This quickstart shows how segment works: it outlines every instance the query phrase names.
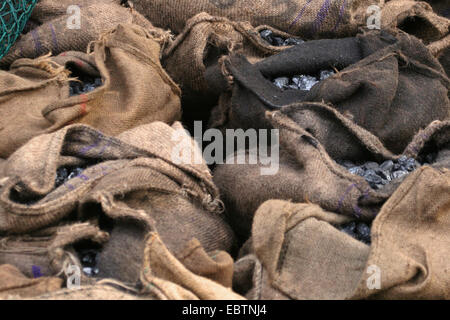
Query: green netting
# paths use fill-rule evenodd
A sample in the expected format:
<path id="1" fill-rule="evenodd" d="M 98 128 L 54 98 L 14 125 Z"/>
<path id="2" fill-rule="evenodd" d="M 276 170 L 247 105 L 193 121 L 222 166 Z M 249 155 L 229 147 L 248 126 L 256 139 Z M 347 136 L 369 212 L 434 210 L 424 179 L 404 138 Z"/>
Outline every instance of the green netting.
<path id="1" fill-rule="evenodd" d="M 30 16 L 32 11 L 38 0 L 0 0 L 0 49 L 0 59 L 6 54 L 17 39 L 25 26 Z"/>

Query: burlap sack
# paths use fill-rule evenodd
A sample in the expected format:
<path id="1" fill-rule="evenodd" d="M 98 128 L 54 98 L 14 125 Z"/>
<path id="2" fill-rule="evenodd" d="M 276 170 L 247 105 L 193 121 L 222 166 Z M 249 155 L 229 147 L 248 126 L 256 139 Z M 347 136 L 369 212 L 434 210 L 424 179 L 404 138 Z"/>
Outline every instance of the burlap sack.
<path id="1" fill-rule="evenodd" d="M 232 92 L 225 92 L 213 114 L 211 121 L 212 127 L 241 128 L 267 128 L 268 124 L 265 118 L 265 111 L 279 108 L 285 105 L 301 101 L 313 101 L 330 103 L 341 113 L 377 136 L 389 150 L 395 153 L 401 153 L 418 130 L 426 126 L 434 120 L 446 120 L 450 115 L 450 103 L 448 97 L 450 81 L 439 63 L 419 40 L 402 32 L 381 32 L 375 31 L 352 38 L 312 41 L 289 49 L 251 65 L 242 57 L 234 57 L 224 63 L 235 81 Z M 283 91 L 272 84 L 270 80 L 282 76 L 292 76 L 298 74 L 314 74 L 333 67 L 340 69 L 338 73 L 317 84 L 309 91 L 287 89 Z"/>
<path id="2" fill-rule="evenodd" d="M 31 15 L 30 19 L 34 21 L 37 24 L 42 24 L 46 22 L 50 21 L 59 16 L 66 15 L 69 7 L 75 5 L 81 8 L 83 8 L 93 4 L 91 0 L 39 0 Z M 121 0 L 95 0 L 96 4 L 100 3 L 113 4 L 120 4 Z"/>
<path id="3" fill-rule="evenodd" d="M 60 276 L 64 277 L 68 272 L 67 267 L 70 265 L 76 266 L 82 269 L 81 264 L 74 249 L 74 245 L 83 241 L 89 241 L 98 245 L 103 245 L 108 239 L 108 234 L 100 230 L 97 226 L 87 223 L 73 223 L 49 228 L 25 235 L 9 236 L 0 237 L 0 264 L 9 264 L 15 267 L 26 276 L 35 278 L 42 277 Z M 83 274 L 80 273 L 82 283 L 89 283 L 89 279 Z"/>
<path id="4" fill-rule="evenodd" d="M 0 120 L 2 131 L 0 138 L 0 156 L 6 157 L 34 136 L 44 133 L 50 133 L 72 122 L 82 123 L 94 126 L 106 134 L 115 135 L 136 126 L 158 120 L 171 123 L 180 117 L 180 90 L 161 67 L 159 60 L 161 45 L 161 35 L 155 30 L 154 35 L 135 25 L 120 24 L 113 30 L 103 35 L 93 46 L 93 51 L 90 55 L 70 52 L 56 57 L 42 57 L 34 60 L 20 59 L 14 62 L 9 72 L 1 71 L 2 85 L 0 89 L 2 118 Z M 69 97 L 69 72 L 64 66 L 75 68 L 81 73 L 91 74 L 97 70 L 103 81 L 102 86 L 85 94 Z"/>
<path id="5" fill-rule="evenodd" d="M 18 269 L 13 266 L 8 264 L 0 265 L 0 299 L 8 299 L 27 298 L 40 295 L 60 289 L 62 285 L 62 279 L 54 277 L 44 277 L 33 279 L 28 278 L 21 273 Z"/>
<path id="6" fill-rule="evenodd" d="M 89 42 L 97 40 L 102 34 L 111 30 L 121 23 L 138 25 L 148 30 L 153 29 L 151 23 L 138 13 L 122 7 L 107 0 L 93 2 L 88 0 L 79 1 L 65 0 L 63 1 L 53 0 L 47 1 L 39 1 L 29 22 L 36 27 L 33 29 L 29 28 L 29 32 L 21 36 L 12 47 L 8 54 L 0 60 L 0 68 L 6 68 L 19 58 L 28 58 L 33 59 L 49 53 L 56 55 L 63 52 L 72 50 L 85 52 Z M 68 11 L 70 5 L 76 5 L 80 7 L 80 19 L 74 17 L 75 11 Z M 75 24 L 79 22 L 79 26 Z"/>
<path id="7" fill-rule="evenodd" d="M 415 19 L 414 31 L 419 30 L 424 36 L 435 35 L 439 32 L 449 33 L 442 24 L 449 24 L 445 19 L 434 14 L 430 5 L 424 2 L 397 0 L 392 0 L 384 4 L 384 0 L 371 1 L 361 0 L 344 1 L 340 0 L 325 0 L 321 1 L 299 0 L 266 0 L 249 3 L 245 0 L 230 0 L 226 1 L 214 0 L 198 0 L 194 1 L 186 0 L 159 0 L 155 1 L 141 0 L 134 0 L 133 4 L 135 9 L 139 11 L 157 26 L 170 29 L 176 32 L 181 32 L 187 20 L 196 14 L 203 12 L 216 16 L 226 17 L 234 21 L 248 21 L 253 25 L 269 25 L 281 30 L 309 38 L 341 37 L 355 34 L 359 26 L 367 26 L 367 21 L 374 12 L 367 9 L 372 5 L 377 5 L 381 11 L 381 26 L 400 27 L 405 25 L 410 26 L 408 19 Z"/>
<path id="8" fill-rule="evenodd" d="M 391 0 L 386 2 L 382 8 L 381 15 L 381 28 L 398 28 L 424 41 L 425 44 L 431 43 L 439 40 L 448 35 L 449 36 L 450 20 L 438 15 L 429 4 L 423 1 L 403 0 Z"/>
<path id="9" fill-rule="evenodd" d="M 179 84 L 183 92 L 183 98 L 187 102 L 182 105 L 195 104 L 196 108 L 188 112 L 187 116 L 198 113 L 199 105 L 215 102 L 217 97 L 208 95 L 209 87 L 204 75 L 208 68 L 217 67 L 220 58 L 233 52 L 243 53 L 251 62 L 255 62 L 265 57 L 279 52 L 287 47 L 274 47 L 262 39 L 259 32 L 265 29 L 271 30 L 274 34 L 285 38 L 292 37 L 288 34 L 277 30 L 269 26 L 252 27 L 248 22 L 235 22 L 223 17 L 214 17 L 206 13 L 201 13 L 188 20 L 185 28 L 165 50 L 163 56 L 163 65 L 175 82 Z"/>
<path id="10" fill-rule="evenodd" d="M 423 167 L 407 178 L 384 206 L 372 225 L 372 243 L 370 247 L 335 228 L 346 221 L 346 217 L 325 211 L 316 205 L 306 204 L 298 204 L 277 200 L 272 200 L 265 203 L 258 209 L 252 229 L 252 241 L 254 255 L 250 255 L 236 262 L 242 272 L 248 272 L 235 277 L 236 286 L 247 290 L 248 297 L 262 299 L 448 299 L 450 295 L 450 284 L 448 274 L 450 263 L 446 253 L 450 244 L 448 230 L 450 222 L 449 212 L 450 171 L 446 169 L 438 170 L 428 167 Z M 260 269 L 254 267 L 261 263 Z"/>
<path id="11" fill-rule="evenodd" d="M 346 168 L 335 162 L 339 160 L 349 160 L 357 163 L 371 161 L 381 163 L 387 160 L 395 160 L 400 157 L 388 151 L 379 139 L 366 130 L 358 126 L 329 106 L 317 103 L 302 103 L 284 107 L 278 111 L 269 113 L 267 118 L 272 127 L 279 130 L 280 149 L 278 170 L 271 175 L 262 175 L 261 168 L 267 168 L 268 164 L 262 162 L 260 156 L 257 164 L 219 164 L 214 171 L 214 179 L 221 193 L 231 225 L 244 241 L 248 237 L 254 213 L 263 202 L 272 199 L 281 199 L 299 202 L 310 201 L 329 211 L 356 217 L 357 219 L 372 220 L 377 214 L 384 203 L 401 183 L 402 179 L 394 180 L 380 190 L 373 190 L 363 177 L 349 173 Z M 403 153 L 418 160 L 432 152 L 438 152 L 438 160 L 432 165 L 449 168 L 448 152 L 450 137 L 448 130 L 449 122 L 435 121 L 423 132 L 419 132 Z M 278 159 L 272 158 L 275 163 Z"/>
<path id="12" fill-rule="evenodd" d="M 245 298 L 235 293 L 229 288 L 223 286 L 216 282 L 196 274 L 190 271 L 167 249 L 157 233 L 152 232 L 148 235 L 145 247 L 143 270 L 141 274 L 141 281 L 145 290 L 147 289 L 151 290 L 155 288 L 161 291 L 162 295 L 170 299 L 193 299 L 197 298 L 203 300 L 241 300 Z M 197 260 L 200 263 L 209 264 L 208 260 L 212 258 L 205 257 Z"/>
<path id="13" fill-rule="evenodd" d="M 99 258 L 99 277 L 113 278 L 132 283 L 137 281 L 142 260 L 144 238 L 149 230 L 158 230 L 170 250 L 179 253 L 192 238 L 197 238 L 208 253 L 218 250 L 231 251 L 234 245 L 233 233 L 220 214 L 221 204 L 209 170 L 192 138 L 185 132 L 180 123 L 176 123 L 171 127 L 161 122 L 154 122 L 122 133 L 116 138 L 108 137 L 89 127 L 81 125 L 68 126 L 52 134 L 42 135 L 33 139 L 10 157 L 5 168 L 8 179 L 3 188 L 0 197 L 0 230 L 15 233 L 28 232 L 60 221 L 76 210 L 81 220 L 96 218 L 113 221 L 112 227 L 106 230 L 111 232 L 110 240 L 104 246 Z M 88 167 L 81 174 L 55 189 L 56 169 L 61 166 Z M 198 162 L 177 162 L 177 146 L 183 152 L 190 152 Z"/>

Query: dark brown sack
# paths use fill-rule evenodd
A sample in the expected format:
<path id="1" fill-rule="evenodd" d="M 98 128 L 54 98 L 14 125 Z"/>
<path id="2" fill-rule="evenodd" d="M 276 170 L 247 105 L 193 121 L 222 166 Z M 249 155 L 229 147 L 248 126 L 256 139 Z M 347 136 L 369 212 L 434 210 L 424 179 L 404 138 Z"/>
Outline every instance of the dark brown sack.
<path id="1" fill-rule="evenodd" d="M 236 262 L 235 272 L 242 273 L 234 277 L 235 286 L 247 291 L 247 297 L 261 299 L 450 299 L 450 283 L 447 274 L 450 267 L 450 261 L 446 255 L 450 242 L 448 231 L 450 221 L 449 214 L 450 171 L 446 169 L 439 170 L 424 166 L 409 176 L 386 203 L 373 223 L 371 232 L 372 242 L 370 246 L 351 237 L 338 229 L 348 221 L 347 217 L 328 212 L 315 205 L 307 204 L 298 204 L 277 200 L 266 201 L 257 211 L 252 229 L 253 255 L 249 255 Z"/>
<path id="2" fill-rule="evenodd" d="M 7 264 L 0 265 L 0 299 L 17 299 L 33 297 L 60 289 L 62 285 L 62 279 L 54 277 L 43 277 L 36 279 L 30 279 L 25 276 L 14 266 Z"/>
<path id="3" fill-rule="evenodd" d="M 412 138 L 416 132 L 434 120 L 446 120 L 450 115 L 450 103 L 448 97 L 450 81 L 439 63 L 419 40 L 402 32 L 373 31 L 353 38 L 311 41 L 285 50 L 278 54 L 251 65 L 243 57 L 234 57 L 224 63 L 234 80 L 233 92 L 225 92 L 220 99 L 218 107 L 214 110 L 211 122 L 212 127 L 239 128 L 267 128 L 268 124 L 265 118 L 265 111 L 276 109 L 288 104 L 301 101 L 312 101 L 330 103 L 341 113 L 377 136 L 390 151 L 400 154 Z M 318 83 L 309 91 L 289 89 L 283 91 L 270 82 L 273 78 L 303 74 L 317 75 L 321 70 L 339 68 L 338 73 Z"/>
<path id="4" fill-rule="evenodd" d="M 67 51 L 80 51 L 85 52 L 89 43 L 98 39 L 102 34 L 115 28 L 119 23 L 130 24 L 136 24 L 148 30 L 153 28 L 150 22 L 138 13 L 112 3 L 108 3 L 108 0 L 101 1 L 93 4 L 91 0 L 82 2 L 65 0 L 62 4 L 60 1 L 45 1 L 40 6 L 39 2 L 31 19 L 30 23 L 34 23 L 35 28 L 22 35 L 11 48 L 8 54 L 3 57 L 0 61 L 0 68 L 6 68 L 19 58 L 37 58 L 50 52 L 55 55 Z M 71 27 L 73 13 L 67 13 L 68 7 L 74 3 L 81 6 L 80 15 L 80 28 Z"/>
<path id="5" fill-rule="evenodd" d="M 2 115 L 0 122 L 1 131 L 0 142 L 0 156 L 6 157 L 34 136 L 52 132 L 70 123 L 82 123 L 94 126 L 106 134 L 115 135 L 136 126 L 158 120 L 171 123 L 180 117 L 180 90 L 161 67 L 159 59 L 163 34 L 159 34 L 155 28 L 152 35 L 141 27 L 134 25 L 119 24 L 115 29 L 102 35 L 100 39 L 93 44 L 93 53 L 87 54 L 68 52 L 56 57 L 42 57 L 34 60 L 28 59 L 19 59 L 14 62 L 9 72 L 1 71 L 0 76 L 3 84 L 0 88 L 0 108 Z M 96 72 L 102 77 L 103 85 L 85 94 L 69 96 L 69 73 L 67 68 L 93 76 Z"/>
<path id="6" fill-rule="evenodd" d="M 229 164 L 218 165 L 214 172 L 214 180 L 219 188 L 231 224 L 236 232 L 244 239 L 248 238 L 254 212 L 263 202 L 272 199 L 281 199 L 299 202 L 309 201 L 319 205 L 326 210 L 370 221 L 376 216 L 382 206 L 403 180 L 398 178 L 379 190 L 372 189 L 364 178 L 350 173 L 345 167 L 339 165 L 336 161 L 350 160 L 355 163 L 363 163 L 370 161 L 381 163 L 387 160 L 396 160 L 400 157 L 388 151 L 377 137 L 354 123 L 329 106 L 317 103 L 302 103 L 284 107 L 279 111 L 268 114 L 269 124 L 279 131 L 280 146 L 279 169 L 272 175 L 262 175 L 262 169 L 269 167 L 260 160 L 258 164 Z M 425 156 L 433 152 L 438 152 L 435 167 L 448 167 L 449 122 L 434 121 L 423 133 L 419 132 L 403 153 L 425 164 Z M 275 164 L 277 159 L 271 158 Z"/>
<path id="7" fill-rule="evenodd" d="M 89 282 L 86 276 L 81 273 L 82 267 L 74 248 L 75 245 L 83 241 L 89 241 L 100 246 L 108 240 L 108 234 L 100 230 L 98 227 L 88 223 L 77 223 L 58 226 L 45 229 L 24 235 L 15 235 L 0 237 L 0 264 L 10 264 L 19 269 L 25 276 L 37 278 L 42 277 L 63 276 L 73 272 L 66 269 L 70 265 L 78 267 L 80 271 L 80 282 L 85 283 Z"/>
<path id="8" fill-rule="evenodd" d="M 87 126 L 75 125 L 64 128 L 52 134 L 42 135 L 31 140 L 8 159 L 5 169 L 8 179 L 5 183 L 0 196 L 0 230 L 12 233 L 25 233 L 61 221 L 76 210 L 81 219 L 97 218 L 112 221 L 112 226 L 107 229 L 111 234 L 110 239 L 99 256 L 100 277 L 113 278 L 132 283 L 137 281 L 142 260 L 144 238 L 149 230 L 157 230 L 170 250 L 179 253 L 192 238 L 196 238 L 208 253 L 218 250 L 231 251 L 234 245 L 233 233 L 220 213 L 222 207 L 209 170 L 192 138 L 185 132 L 180 123 L 176 123 L 171 127 L 161 122 L 154 122 L 125 132 L 115 138 L 106 136 Z M 58 168 L 71 166 L 86 168 L 83 172 L 61 185 L 54 187 Z M 199 162 L 189 163 L 178 163 L 172 158 L 177 146 L 192 153 Z M 178 136 L 182 141 L 172 140 Z"/>
<path id="9" fill-rule="evenodd" d="M 259 32 L 265 29 L 272 31 L 274 35 L 284 38 L 293 37 L 288 34 L 277 30 L 269 26 L 252 27 L 248 22 L 235 22 L 223 17 L 213 17 L 206 13 L 201 13 L 189 19 L 184 29 L 165 50 L 163 56 L 163 65 L 175 82 L 179 84 L 183 92 L 183 97 L 186 103 L 195 104 L 195 109 L 189 112 L 188 116 L 193 112 L 198 112 L 199 105 L 205 105 L 201 101 L 212 103 L 216 101 L 217 96 L 209 94 L 208 83 L 205 78 L 206 69 L 214 67 L 221 68 L 219 60 L 225 55 L 235 52 L 243 53 L 252 63 L 281 51 L 287 47 L 274 47 L 261 38 Z"/>

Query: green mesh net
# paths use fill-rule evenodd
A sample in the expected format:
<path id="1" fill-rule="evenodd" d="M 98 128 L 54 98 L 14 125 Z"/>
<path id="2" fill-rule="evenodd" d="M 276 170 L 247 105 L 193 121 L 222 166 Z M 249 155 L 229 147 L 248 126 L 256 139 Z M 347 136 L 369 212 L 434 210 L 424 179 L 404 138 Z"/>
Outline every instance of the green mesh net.
<path id="1" fill-rule="evenodd" d="M 1 25 L 0 34 L 0 59 L 6 54 L 22 32 L 30 16 L 32 11 L 38 0 L 0 0 L 0 21 Z"/>

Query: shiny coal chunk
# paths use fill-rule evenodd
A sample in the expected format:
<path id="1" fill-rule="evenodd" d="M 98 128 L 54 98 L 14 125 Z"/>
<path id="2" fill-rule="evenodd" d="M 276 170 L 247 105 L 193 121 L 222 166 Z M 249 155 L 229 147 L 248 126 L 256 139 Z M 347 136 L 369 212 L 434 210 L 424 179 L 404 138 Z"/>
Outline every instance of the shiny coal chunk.
<path id="1" fill-rule="evenodd" d="M 388 160 L 384 162 L 380 165 L 380 169 L 384 171 L 390 171 L 392 170 L 394 166 L 394 162 L 392 160 Z"/>
<path id="2" fill-rule="evenodd" d="M 57 169 L 57 174 L 55 183 L 55 187 L 59 187 L 61 185 L 66 181 L 67 181 L 69 173 L 68 169 L 64 167 L 62 167 Z"/>
<path id="3" fill-rule="evenodd" d="M 367 182 L 373 186 L 378 185 L 382 185 L 383 183 L 383 179 L 377 175 L 375 174 L 366 174 L 364 177 Z"/>
<path id="4" fill-rule="evenodd" d="M 70 81 L 69 84 L 69 95 L 72 96 L 90 92 L 101 86 L 103 84 L 101 78 L 94 78 L 86 76 L 79 77 L 79 81 Z"/>
<path id="5" fill-rule="evenodd" d="M 320 81 L 322 81 L 326 79 L 335 74 L 335 72 L 331 70 L 322 70 L 320 73 Z"/>
<path id="6" fill-rule="evenodd" d="M 350 173 L 361 176 L 364 176 L 365 172 L 361 167 L 357 166 L 355 167 L 353 167 L 348 170 Z"/>
<path id="7" fill-rule="evenodd" d="M 289 85 L 290 79 L 286 77 L 279 77 L 281 78 L 277 78 L 274 80 L 274 84 L 279 88 L 282 89 Z"/>
<path id="8" fill-rule="evenodd" d="M 371 239 L 371 230 L 369 226 L 366 224 L 361 222 L 357 224 L 356 228 L 356 232 L 359 240 L 364 241 L 362 242 L 370 243 Z"/>
<path id="9" fill-rule="evenodd" d="M 270 44 L 274 43 L 273 42 L 272 38 L 273 32 L 270 30 L 267 29 L 262 31 L 261 30 L 260 35 L 261 37 Z"/>
<path id="10" fill-rule="evenodd" d="M 292 78 L 292 82 L 298 87 L 300 84 L 301 79 L 299 78 L 302 76 L 295 76 Z"/>
<path id="11" fill-rule="evenodd" d="M 272 41 L 272 45 L 277 46 L 283 46 L 284 44 L 284 39 L 283 39 L 280 37 L 274 37 L 271 39 L 273 39 Z"/>
<path id="12" fill-rule="evenodd" d="M 406 165 L 407 161 L 408 161 L 408 157 L 407 157 L 403 155 L 404 156 L 402 156 L 398 159 L 398 163 L 403 166 Z"/>
<path id="13" fill-rule="evenodd" d="M 312 87 L 319 82 L 315 77 L 307 75 L 300 75 L 299 77 L 299 81 L 298 85 L 299 89 L 307 91 L 311 90 Z"/>
<path id="14" fill-rule="evenodd" d="M 84 169 L 82 168 L 75 167 L 77 168 L 73 168 L 68 176 L 68 179 L 67 180 L 73 179 L 74 178 L 82 173 Z"/>
<path id="15" fill-rule="evenodd" d="M 363 167 L 366 170 L 374 170 L 374 171 L 378 169 L 379 169 L 379 165 L 375 162 L 368 162 L 364 164 Z"/>
<path id="16" fill-rule="evenodd" d="M 383 179 L 389 181 L 391 180 L 391 176 L 389 171 L 385 170 L 381 170 L 381 166 L 379 169 L 375 170 L 375 173 Z"/>
<path id="17" fill-rule="evenodd" d="M 91 277 L 92 275 L 93 277 L 93 271 L 91 267 L 83 267 L 83 269 L 82 269 L 84 274 L 86 274 L 86 275 Z"/>
<path id="18" fill-rule="evenodd" d="M 284 44 L 282 45 L 287 46 L 298 45 L 304 43 L 304 41 L 300 39 L 294 38 L 287 38 L 284 42 Z"/>
<path id="19" fill-rule="evenodd" d="M 343 160 L 345 161 L 341 161 L 339 164 L 347 168 L 348 169 L 352 168 L 356 166 L 353 162 L 348 160 Z"/>
<path id="20" fill-rule="evenodd" d="M 408 171 L 398 170 L 400 171 L 396 171 L 392 173 L 392 179 L 399 179 L 404 177 L 408 175 Z"/>
<path id="21" fill-rule="evenodd" d="M 411 158 L 409 158 L 406 163 L 405 166 L 406 170 L 410 172 L 414 171 L 415 170 L 420 167 L 420 165 L 415 159 Z"/>

